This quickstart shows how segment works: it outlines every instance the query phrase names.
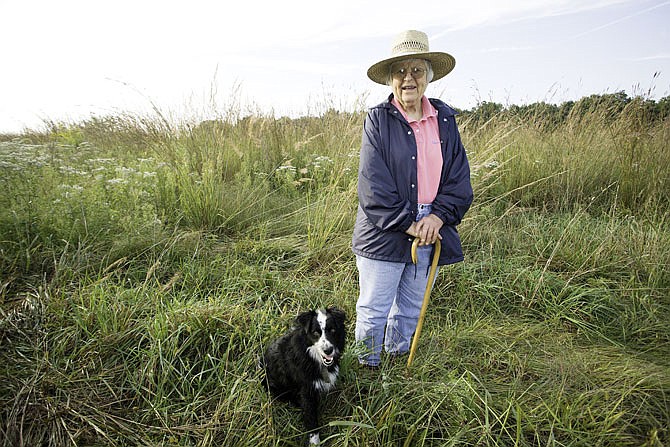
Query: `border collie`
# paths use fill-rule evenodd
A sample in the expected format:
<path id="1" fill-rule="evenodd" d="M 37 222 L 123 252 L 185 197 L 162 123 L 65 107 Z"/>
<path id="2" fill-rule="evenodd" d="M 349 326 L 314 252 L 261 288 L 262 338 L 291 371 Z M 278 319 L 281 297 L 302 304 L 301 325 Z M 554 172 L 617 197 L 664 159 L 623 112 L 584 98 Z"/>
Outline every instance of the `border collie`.
<path id="1" fill-rule="evenodd" d="M 341 309 L 331 308 L 307 311 L 297 316 L 292 330 L 269 345 L 264 354 L 260 364 L 265 371 L 264 385 L 274 396 L 293 403 L 302 409 L 304 426 L 308 434 L 308 445 L 318 445 L 320 441 L 318 430 L 319 424 L 319 416 L 318 411 L 320 396 L 334 388 L 339 372 L 339 362 L 345 346 L 345 325 L 346 315 Z"/>

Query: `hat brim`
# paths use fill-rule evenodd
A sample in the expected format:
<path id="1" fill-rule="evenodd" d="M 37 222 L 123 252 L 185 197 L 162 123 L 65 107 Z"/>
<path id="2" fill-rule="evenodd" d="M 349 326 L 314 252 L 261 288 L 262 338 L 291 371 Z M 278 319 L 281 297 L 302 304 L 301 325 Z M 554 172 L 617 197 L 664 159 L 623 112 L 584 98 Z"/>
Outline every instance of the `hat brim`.
<path id="1" fill-rule="evenodd" d="M 393 63 L 404 60 L 411 59 L 423 59 L 428 60 L 431 64 L 433 72 L 433 77 L 431 82 L 435 81 L 445 76 L 452 71 L 455 66 L 455 61 L 454 57 L 447 53 L 441 52 L 421 52 L 417 53 L 407 53 L 380 61 L 371 66 L 367 72 L 367 76 L 373 81 L 379 84 L 388 85 L 389 73 L 389 66 Z"/>

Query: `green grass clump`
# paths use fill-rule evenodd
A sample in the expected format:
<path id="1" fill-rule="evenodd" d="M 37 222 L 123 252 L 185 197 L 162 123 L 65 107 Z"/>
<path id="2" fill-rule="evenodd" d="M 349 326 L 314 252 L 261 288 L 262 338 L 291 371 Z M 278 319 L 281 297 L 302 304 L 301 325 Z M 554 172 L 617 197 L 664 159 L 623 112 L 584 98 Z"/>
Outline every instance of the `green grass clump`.
<path id="1" fill-rule="evenodd" d="M 266 344 L 286 330 L 294 316 L 308 307 L 337 305 L 349 313 L 348 336 L 352 340 L 358 284 L 354 260 L 349 247 L 356 205 L 356 175 L 363 113 L 338 113 L 331 110 L 316 118 L 289 119 L 231 113 L 221 120 L 194 123 L 169 121 L 164 115 L 96 118 L 77 124 L 50 124 L 44 132 L 30 132 L 0 141 L 0 321 L 0 446 L 129 445 L 200 446 L 300 446 L 303 436 L 299 411 L 271 399 L 260 384 L 257 360 Z M 342 366 L 341 382 L 323 403 L 322 438 L 336 446 L 660 446 L 668 443 L 670 372 L 670 243 L 669 210 L 670 121 L 646 118 L 641 102 L 632 100 L 614 116 L 607 106 L 565 116 L 560 122 L 542 123 L 542 115 L 494 114 L 483 121 L 466 114 L 459 123 L 470 158 L 476 199 L 460 228 L 467 261 L 441 270 L 433 293 L 417 356 L 412 368 L 385 358 L 378 373 L 357 368 L 358 347 L 350 341 Z"/>

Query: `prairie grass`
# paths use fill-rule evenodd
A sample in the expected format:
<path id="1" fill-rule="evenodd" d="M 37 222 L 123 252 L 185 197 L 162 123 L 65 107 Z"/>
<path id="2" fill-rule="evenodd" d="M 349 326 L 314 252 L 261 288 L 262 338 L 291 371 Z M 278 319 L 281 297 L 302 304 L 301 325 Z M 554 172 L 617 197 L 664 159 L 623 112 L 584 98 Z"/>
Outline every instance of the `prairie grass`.
<path id="1" fill-rule="evenodd" d="M 356 174 L 363 113 L 326 112 L 317 118 L 279 119 L 257 114 L 241 118 L 233 109 L 221 120 L 196 123 L 171 121 L 163 115 L 96 118 L 76 124 L 56 124 L 0 142 L 0 346 L 0 445 L 5 446 L 223 446 L 295 446 L 304 438 L 298 411 L 269 398 L 260 384 L 256 363 L 265 343 L 284 332 L 297 312 L 315 306 L 338 305 L 349 314 L 348 337 L 352 340 L 358 277 L 349 245 L 356 205 Z M 660 446 L 668 443 L 670 414 L 670 231 L 669 212 L 670 121 L 648 120 L 633 101 L 614 119 L 608 109 L 594 109 L 549 129 L 540 120 L 499 113 L 483 123 L 464 116 L 459 123 L 471 163 L 476 200 L 460 228 L 467 261 L 442 270 L 434 289 L 417 357 L 411 370 L 386 358 L 379 373 L 358 369 L 356 356 L 361 348 L 350 342 L 343 363 L 341 384 L 324 402 L 322 439 L 336 446 Z"/>

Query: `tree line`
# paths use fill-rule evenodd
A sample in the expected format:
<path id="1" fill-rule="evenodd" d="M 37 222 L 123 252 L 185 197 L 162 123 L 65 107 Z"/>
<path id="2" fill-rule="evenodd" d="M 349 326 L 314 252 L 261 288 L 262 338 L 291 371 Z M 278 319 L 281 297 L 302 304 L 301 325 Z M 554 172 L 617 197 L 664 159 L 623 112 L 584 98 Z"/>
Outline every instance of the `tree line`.
<path id="1" fill-rule="evenodd" d="M 658 100 L 653 100 L 639 96 L 631 97 L 624 90 L 614 93 L 589 95 L 576 101 L 567 101 L 557 105 L 545 102 L 538 102 L 526 105 L 513 105 L 505 106 L 499 103 L 483 101 L 470 110 L 459 110 L 461 117 L 483 123 L 498 117 L 503 118 L 517 118 L 525 120 L 532 120 L 537 125 L 551 129 L 573 121 L 595 116 L 607 123 L 612 122 L 627 116 L 632 116 L 649 124 L 665 120 L 670 116 L 670 96 L 666 96 Z"/>

